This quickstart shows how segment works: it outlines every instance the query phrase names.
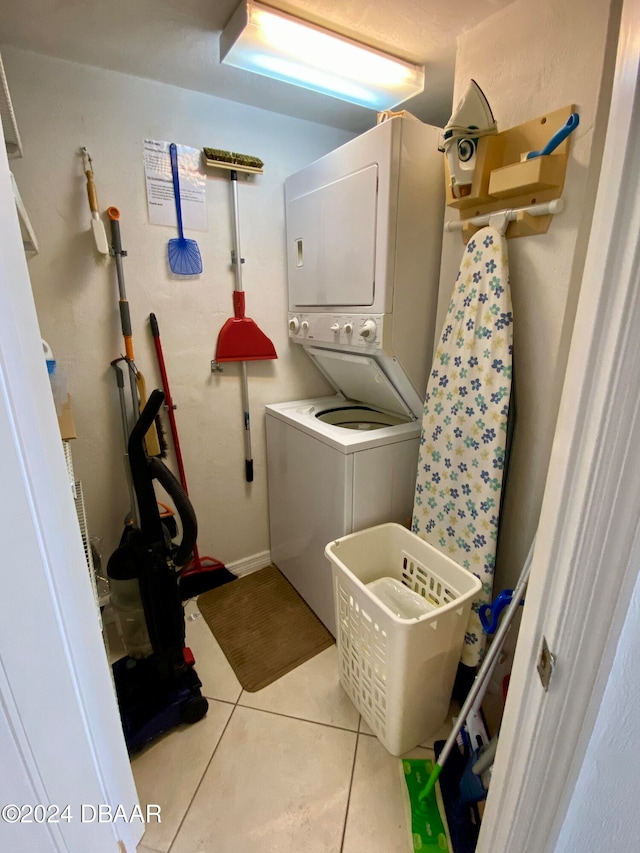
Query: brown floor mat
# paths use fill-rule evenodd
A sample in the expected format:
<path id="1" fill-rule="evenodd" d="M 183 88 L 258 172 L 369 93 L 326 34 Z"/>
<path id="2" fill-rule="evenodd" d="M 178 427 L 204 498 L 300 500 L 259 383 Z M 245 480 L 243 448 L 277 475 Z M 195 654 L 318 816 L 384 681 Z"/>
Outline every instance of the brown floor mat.
<path id="1" fill-rule="evenodd" d="M 253 692 L 260 690 L 333 644 L 334 638 L 293 587 L 276 567 L 272 565 L 198 596 L 197 605 L 244 689 Z"/>

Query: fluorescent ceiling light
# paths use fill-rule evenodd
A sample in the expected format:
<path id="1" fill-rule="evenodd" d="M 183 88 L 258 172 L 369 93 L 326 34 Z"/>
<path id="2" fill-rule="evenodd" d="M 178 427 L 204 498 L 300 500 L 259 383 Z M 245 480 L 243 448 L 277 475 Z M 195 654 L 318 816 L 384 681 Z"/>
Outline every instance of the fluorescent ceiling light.
<path id="1" fill-rule="evenodd" d="M 424 90 L 424 69 L 387 55 L 257 2 L 242 2 L 221 34 L 220 57 L 221 62 L 380 111 L 395 106 Z"/>

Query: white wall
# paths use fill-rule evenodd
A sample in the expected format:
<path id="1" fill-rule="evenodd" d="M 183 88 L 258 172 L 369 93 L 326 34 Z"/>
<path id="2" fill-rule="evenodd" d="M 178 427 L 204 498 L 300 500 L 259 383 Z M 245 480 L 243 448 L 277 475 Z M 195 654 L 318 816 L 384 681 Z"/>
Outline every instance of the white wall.
<path id="1" fill-rule="evenodd" d="M 191 497 L 199 520 L 199 553 L 211 554 L 228 563 L 268 551 L 269 543 L 263 409 L 266 403 L 325 393 L 328 385 L 300 350 L 288 344 L 283 183 L 286 176 L 350 139 L 353 134 L 165 85 L 5 47 L 2 53 L 24 149 L 24 160 L 12 161 L 16 179 L 39 241 L 41 253 L 28 263 L 42 335 L 67 373 L 79 439 L 73 444 L 74 470 L 83 483 L 90 532 L 101 538 L 105 558 L 115 547 L 128 506 L 118 399 L 111 361 L 122 352 L 114 262 L 94 253 L 80 148 L 85 145 L 92 154 L 101 210 L 115 204 L 120 210 L 126 284 L 133 324 L 136 361 L 151 388 L 161 385 L 147 319 L 151 311 L 158 317 Z M 279 356 L 278 361 L 248 363 L 255 482 L 245 483 L 242 411 L 238 365 L 226 365 L 222 375 L 210 376 L 219 328 L 232 313 L 231 222 L 230 184 L 225 173 L 207 173 L 208 232 L 191 232 L 202 252 L 204 272 L 197 280 L 171 278 L 166 262 L 166 246 L 175 229 L 148 225 L 142 151 L 144 137 L 200 147 L 209 146 L 256 155 L 265 161 L 265 172 L 250 183 L 239 181 L 241 240 L 248 314 L 273 341 Z"/>
<path id="2" fill-rule="evenodd" d="M 614 839 L 617 850 L 636 850 L 638 843 L 637 777 L 640 760 L 640 739 L 637 735 L 637 711 L 640 701 L 640 682 L 637 676 L 637 663 L 640 652 L 640 576 L 636 583 L 603 699 L 581 771 L 555 848 L 559 853 L 582 850 L 606 850 Z"/>
<path id="3" fill-rule="evenodd" d="M 42 331 L 68 373 L 79 437 L 73 452 L 77 473 L 83 481 L 91 530 L 104 538 L 103 553 L 110 554 L 127 508 L 117 397 L 109 363 L 121 350 L 114 266 L 93 251 L 79 147 L 86 145 L 92 153 L 102 209 L 113 203 L 121 209 L 126 274 L 138 363 L 152 386 L 159 382 L 146 320 L 152 310 L 159 318 L 192 498 L 200 523 L 200 549 L 231 563 L 269 548 L 262 410 L 266 402 L 309 396 L 327 388 L 322 379 L 286 339 L 286 284 L 282 182 L 287 175 L 350 138 L 348 133 L 160 84 L 6 48 L 3 55 L 25 149 L 25 160 L 15 162 L 16 176 L 40 241 L 41 253 L 29 263 Z M 459 39 L 456 73 L 456 99 L 462 94 L 472 76 L 483 87 L 500 127 L 504 129 L 570 103 L 576 103 L 582 121 L 572 139 L 565 191 L 566 211 L 554 219 L 548 235 L 509 241 L 515 332 L 518 427 L 499 552 L 496 588 L 514 583 L 535 528 L 545 480 L 572 317 L 584 255 L 601 142 L 594 130 L 599 112 L 609 3 L 595 4 L 586 16 L 579 0 L 562 3 L 517 1 Z M 280 356 L 277 361 L 248 364 L 256 480 L 250 487 L 244 482 L 239 367 L 230 364 L 222 376 L 210 377 L 209 368 L 220 326 L 231 313 L 230 210 L 228 181 L 212 172 L 207 182 L 209 233 L 193 232 L 203 253 L 204 275 L 197 281 L 175 281 L 166 274 L 166 243 L 174 230 L 147 224 L 141 143 L 145 135 L 201 147 L 205 144 L 255 154 L 266 161 L 265 175 L 239 187 L 247 312 L 273 340 Z M 448 300 L 463 249 L 459 235 L 445 235 L 438 327 Z"/>
<path id="4" fill-rule="evenodd" d="M 573 318 L 574 304 L 581 276 L 598 173 L 604 129 L 600 113 L 607 102 L 608 88 L 600 105 L 610 3 L 590 3 L 587 15 L 581 0 L 563 2 L 518 0 L 459 37 L 456 65 L 454 104 L 464 94 L 470 79 L 475 79 L 486 95 L 501 131 L 570 104 L 575 104 L 581 121 L 571 138 L 570 158 L 564 187 L 565 211 L 554 218 L 547 235 L 508 240 L 514 321 L 514 350 L 518 421 L 500 537 L 495 583 L 495 590 L 515 585 L 536 527 L 546 477 Z M 438 327 L 446 310 L 464 246 L 458 233 L 444 236 Z M 449 209 L 445 218 L 457 219 L 457 211 Z M 608 72 L 612 57 L 606 63 Z"/>

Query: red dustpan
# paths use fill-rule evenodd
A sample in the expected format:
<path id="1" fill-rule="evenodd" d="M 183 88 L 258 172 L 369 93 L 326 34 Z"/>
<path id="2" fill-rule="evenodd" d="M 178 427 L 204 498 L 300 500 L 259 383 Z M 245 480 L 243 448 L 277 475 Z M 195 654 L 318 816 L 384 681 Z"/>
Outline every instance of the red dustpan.
<path id="1" fill-rule="evenodd" d="M 228 319 L 220 330 L 217 343 L 216 356 L 216 361 L 223 362 L 261 360 L 276 359 L 277 355 L 273 343 L 259 328 L 252 319 L 245 317 L 245 292 L 236 289 L 233 294 L 234 317 Z"/>
<path id="2" fill-rule="evenodd" d="M 253 482 L 253 464 L 251 444 L 247 370 L 246 361 L 276 359 L 277 355 L 272 342 L 258 327 L 253 320 L 245 316 L 245 296 L 242 285 L 242 257 L 240 249 L 240 241 L 238 208 L 237 171 L 232 168 L 229 173 L 232 193 L 234 224 L 233 232 L 234 240 L 234 248 L 232 258 L 235 274 L 235 287 L 233 295 L 234 316 L 226 321 L 219 333 L 216 351 L 216 362 L 241 362 L 241 382 L 243 409 L 245 453 L 245 476 L 247 482 Z"/>

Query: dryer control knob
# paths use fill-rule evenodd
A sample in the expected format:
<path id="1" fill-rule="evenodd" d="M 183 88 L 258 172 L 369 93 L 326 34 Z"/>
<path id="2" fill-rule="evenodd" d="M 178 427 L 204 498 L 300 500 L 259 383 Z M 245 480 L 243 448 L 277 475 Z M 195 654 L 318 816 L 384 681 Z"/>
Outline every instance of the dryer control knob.
<path id="1" fill-rule="evenodd" d="M 343 328 L 344 333 L 348 335 L 351 335 L 353 331 L 353 324 L 350 322 L 346 322 Z"/>
<path id="2" fill-rule="evenodd" d="M 300 327 L 299 321 L 297 317 L 293 317 L 289 322 L 289 330 L 294 333 L 297 333 L 299 330 L 299 325 Z"/>
<path id="3" fill-rule="evenodd" d="M 340 327 L 339 323 L 335 323 L 331 325 L 330 330 L 335 333 L 339 332 L 340 331 Z"/>
<path id="4" fill-rule="evenodd" d="M 359 335 L 367 341 L 371 341 L 375 339 L 377 328 L 376 324 L 374 320 L 366 320 L 360 328 L 359 331 Z"/>
<path id="5" fill-rule="evenodd" d="M 301 330 L 302 332 L 306 332 L 307 331 L 309 327 L 309 323 L 307 320 L 303 320 L 300 325 Z"/>

